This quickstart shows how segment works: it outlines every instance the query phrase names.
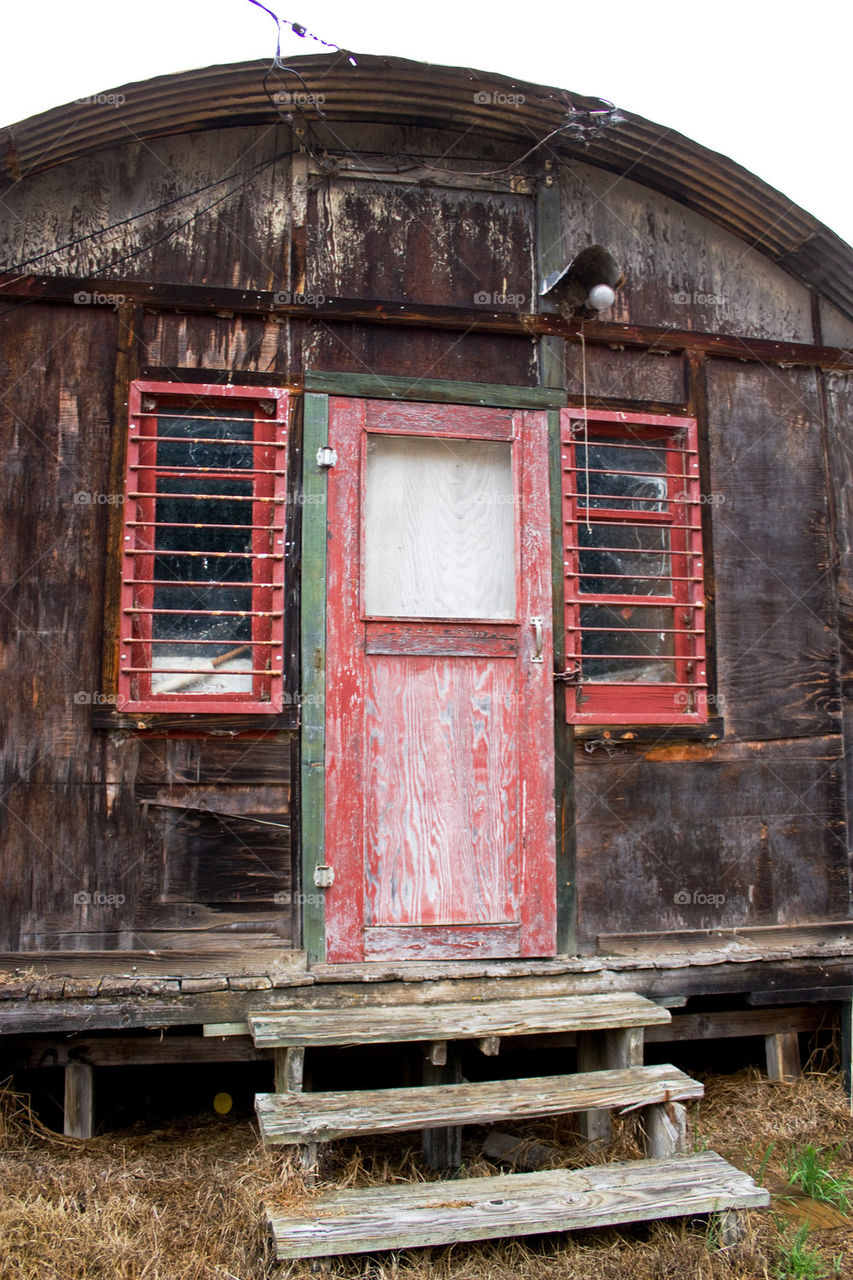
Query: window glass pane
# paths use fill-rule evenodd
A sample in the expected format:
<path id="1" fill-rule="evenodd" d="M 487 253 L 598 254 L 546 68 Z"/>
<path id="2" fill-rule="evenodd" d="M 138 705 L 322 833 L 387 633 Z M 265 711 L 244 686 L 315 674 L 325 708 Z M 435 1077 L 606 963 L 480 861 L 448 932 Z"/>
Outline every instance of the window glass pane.
<path id="1" fill-rule="evenodd" d="M 192 407 L 185 414 L 158 418 L 157 466 L 185 469 L 185 474 L 158 475 L 156 482 L 153 609 L 152 626 L 152 694 L 178 692 L 188 695 L 252 692 L 252 547 L 253 479 L 228 479 L 221 472 L 247 470 L 255 466 L 253 442 L 254 418 L 252 409 L 235 409 L 223 418 L 212 408 Z"/>
<path id="2" fill-rule="evenodd" d="M 595 524 L 587 525 L 581 522 L 578 526 L 579 558 L 579 589 L 582 594 L 668 596 L 672 594 L 670 546 L 670 530 L 666 527 L 649 525 Z"/>
<path id="3" fill-rule="evenodd" d="M 603 605 L 583 605 L 580 611 L 580 623 L 582 631 L 582 678 L 594 682 L 671 682 L 675 680 L 675 662 L 664 659 L 674 657 L 674 611 L 671 607 Z"/>
<path id="4" fill-rule="evenodd" d="M 581 439 L 576 444 L 577 488 L 579 504 L 592 508 L 649 511 L 662 511 L 666 509 L 667 485 L 666 448 L 662 445 L 627 445 L 591 438 L 587 444 Z"/>
<path id="5" fill-rule="evenodd" d="M 365 532 L 364 603 L 368 615 L 507 619 L 515 617 L 515 518 L 511 443 L 505 442 L 375 435 L 368 438 Z"/>

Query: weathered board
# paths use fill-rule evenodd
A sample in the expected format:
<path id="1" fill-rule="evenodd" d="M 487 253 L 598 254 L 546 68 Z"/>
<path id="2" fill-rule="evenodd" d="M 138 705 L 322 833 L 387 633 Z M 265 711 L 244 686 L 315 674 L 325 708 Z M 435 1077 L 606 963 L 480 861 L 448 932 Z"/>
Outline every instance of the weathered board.
<path id="1" fill-rule="evenodd" d="M 481 1178 L 323 1193 L 313 1196 L 301 1215 L 283 1216 L 271 1209 L 270 1218 L 278 1258 L 300 1258 L 452 1243 L 463 1240 L 488 1239 L 580 1229 L 767 1205 L 770 1195 L 712 1151 L 660 1160 L 642 1160 L 571 1171 L 563 1169 Z"/>
<path id="2" fill-rule="evenodd" d="M 483 1005 L 463 1004 L 412 1005 L 346 1009 L 292 1009 L 271 1014 L 250 1014 L 249 1023 L 255 1043 L 260 1047 L 319 1046 L 435 1040 L 474 1039 L 490 1036 L 515 1036 L 548 1031 L 595 1030 L 648 1026 L 670 1022 L 669 1011 L 638 995 L 631 993 L 517 1000 L 495 1000 Z"/>
<path id="3" fill-rule="evenodd" d="M 263 1140 L 267 1144 L 297 1144 L 307 1141 L 327 1141 L 356 1134 L 403 1131 L 434 1126 L 493 1123 L 498 1120 L 574 1113 L 594 1109 L 634 1109 L 670 1100 L 694 1099 L 703 1096 L 704 1086 L 667 1064 L 569 1075 L 369 1091 L 259 1094 L 256 1098 L 256 1110 Z"/>

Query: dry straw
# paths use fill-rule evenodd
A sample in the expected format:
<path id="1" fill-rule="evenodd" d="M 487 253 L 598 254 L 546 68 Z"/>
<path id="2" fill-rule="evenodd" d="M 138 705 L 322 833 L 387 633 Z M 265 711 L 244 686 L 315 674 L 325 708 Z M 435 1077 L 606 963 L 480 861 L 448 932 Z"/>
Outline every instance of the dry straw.
<path id="1" fill-rule="evenodd" d="M 310 1199 L 288 1155 L 262 1149 L 255 1129 L 246 1119 L 213 1117 L 180 1122 L 151 1132 L 139 1128 L 82 1142 L 55 1136 L 36 1119 L 24 1097 L 6 1088 L 0 1095 L 0 1278 L 8 1280 L 260 1280 L 276 1277 L 372 1277 L 376 1280 L 551 1280 L 734 1280 L 777 1275 L 785 1239 L 786 1221 L 766 1213 L 748 1213 L 746 1238 L 736 1251 L 722 1249 L 707 1220 L 642 1225 L 638 1227 L 332 1260 L 316 1271 L 306 1262 L 276 1263 L 265 1230 L 265 1207 L 293 1210 Z M 774 1085 L 755 1072 L 706 1080 L 707 1097 L 691 1116 L 692 1142 L 712 1148 L 784 1190 L 787 1153 L 806 1143 L 835 1148 L 838 1171 L 852 1171 L 853 1132 L 841 1085 L 835 1076 L 811 1074 L 794 1085 Z M 337 1185 L 359 1186 L 435 1177 L 421 1165 L 415 1135 L 332 1145 L 324 1156 L 323 1177 Z M 618 1122 L 612 1146 L 595 1154 L 582 1147 L 567 1121 L 530 1122 L 512 1129 L 521 1137 L 556 1146 L 555 1163 L 568 1166 L 639 1155 L 634 1119 Z M 832 1256 L 853 1254 L 853 1225 L 810 1232 L 830 1276 Z M 479 1154 L 482 1131 L 466 1130 L 466 1174 L 486 1173 L 494 1169 Z M 846 1257 L 840 1275 L 853 1276 Z"/>

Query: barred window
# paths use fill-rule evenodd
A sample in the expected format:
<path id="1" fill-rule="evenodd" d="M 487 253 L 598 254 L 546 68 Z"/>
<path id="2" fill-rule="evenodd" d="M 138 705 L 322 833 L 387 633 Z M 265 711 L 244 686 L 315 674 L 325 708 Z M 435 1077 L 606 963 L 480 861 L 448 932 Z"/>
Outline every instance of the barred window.
<path id="1" fill-rule="evenodd" d="M 124 520 L 119 679 L 119 706 L 130 711 L 275 712 L 282 708 L 284 640 L 284 578 L 288 394 L 282 389 L 146 382 L 131 385 Z"/>
<path id="2" fill-rule="evenodd" d="M 707 720 L 703 574 L 696 420 L 692 419 L 567 409 L 562 415 L 562 447 L 566 634 L 567 720 L 578 723 L 623 724 L 672 724 Z"/>

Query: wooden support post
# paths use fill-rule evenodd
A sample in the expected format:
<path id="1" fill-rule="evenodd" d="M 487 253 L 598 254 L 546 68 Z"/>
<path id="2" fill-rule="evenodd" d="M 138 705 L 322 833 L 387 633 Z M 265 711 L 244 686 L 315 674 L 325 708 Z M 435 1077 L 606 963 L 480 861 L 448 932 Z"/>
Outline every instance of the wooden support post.
<path id="1" fill-rule="evenodd" d="M 304 1073 L 304 1058 L 305 1050 L 300 1046 L 274 1050 L 275 1080 L 275 1092 L 302 1092 Z"/>
<path id="2" fill-rule="evenodd" d="M 662 1159 L 687 1152 L 687 1110 L 682 1104 L 675 1102 L 664 1102 L 646 1108 L 644 1114 L 646 1131 L 645 1136 L 646 1153 L 649 1157 Z"/>
<path id="3" fill-rule="evenodd" d="M 490 1036 L 479 1039 L 478 1045 L 481 1052 L 486 1056 L 495 1056 L 499 1055 L 501 1039 L 499 1036 Z"/>
<path id="4" fill-rule="evenodd" d="M 735 1209 L 726 1209 L 719 1212 L 719 1223 L 720 1237 L 723 1247 L 732 1248 L 738 1244 L 743 1237 L 745 1226 L 742 1212 Z"/>
<path id="5" fill-rule="evenodd" d="M 429 1042 L 425 1048 L 425 1059 L 431 1066 L 438 1067 L 446 1066 L 448 1059 L 448 1053 L 447 1040 Z"/>
<path id="6" fill-rule="evenodd" d="M 65 1067 L 64 1080 L 64 1135 L 79 1138 L 91 1138 L 94 1132 L 94 1069 L 89 1063 L 71 1062 Z"/>
<path id="7" fill-rule="evenodd" d="M 801 1065 L 798 1036 L 796 1032 L 765 1034 L 765 1043 L 767 1074 L 772 1081 L 792 1082 L 801 1076 Z"/>
<path id="8" fill-rule="evenodd" d="M 319 1179 L 318 1143 L 315 1141 L 303 1144 L 298 1147 L 298 1154 L 299 1164 L 305 1185 L 309 1187 L 315 1185 Z"/>
<path id="9" fill-rule="evenodd" d="M 577 1048 L 577 1071 L 583 1072 L 643 1065 L 643 1028 L 633 1027 L 605 1031 L 579 1032 Z M 612 1129 L 610 1112 L 603 1110 L 582 1112 L 579 1116 L 580 1133 L 588 1144 L 601 1145 L 610 1140 Z"/>
<path id="10" fill-rule="evenodd" d="M 841 1004 L 840 1032 L 841 1040 L 841 1065 L 845 1092 L 850 1110 L 853 1116 L 853 1003 L 848 999 Z"/>
<path id="11" fill-rule="evenodd" d="M 295 1092 L 300 1094 L 303 1090 L 305 1048 L 301 1047 L 288 1047 L 274 1049 L 275 1093 Z M 315 1185 L 319 1177 L 318 1143 L 315 1141 L 298 1145 L 298 1161 L 306 1186 Z"/>
<path id="12" fill-rule="evenodd" d="M 435 1169 L 458 1168 L 462 1161 L 462 1129 L 458 1126 L 453 1127 L 424 1129 L 422 1133 L 422 1145 L 423 1157 L 428 1166 Z M 462 1076 L 460 1059 L 454 1047 L 450 1049 L 445 1064 L 434 1064 L 427 1055 L 424 1060 L 422 1081 L 426 1085 L 437 1085 L 461 1082 Z"/>

